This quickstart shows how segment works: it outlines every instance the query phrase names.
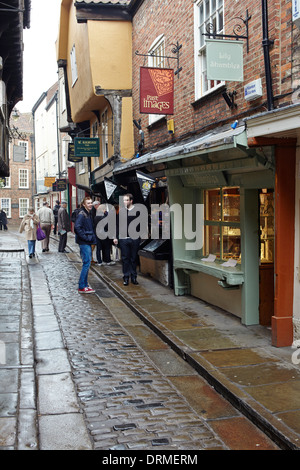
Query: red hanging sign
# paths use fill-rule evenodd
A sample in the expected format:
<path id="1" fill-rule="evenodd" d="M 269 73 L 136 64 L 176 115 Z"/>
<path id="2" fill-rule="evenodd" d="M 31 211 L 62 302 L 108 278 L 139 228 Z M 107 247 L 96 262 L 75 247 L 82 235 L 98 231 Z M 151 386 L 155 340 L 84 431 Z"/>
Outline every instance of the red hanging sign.
<path id="1" fill-rule="evenodd" d="M 142 67 L 140 67 L 140 113 L 151 114 L 172 115 L 174 112 L 174 70 L 172 69 Z"/>

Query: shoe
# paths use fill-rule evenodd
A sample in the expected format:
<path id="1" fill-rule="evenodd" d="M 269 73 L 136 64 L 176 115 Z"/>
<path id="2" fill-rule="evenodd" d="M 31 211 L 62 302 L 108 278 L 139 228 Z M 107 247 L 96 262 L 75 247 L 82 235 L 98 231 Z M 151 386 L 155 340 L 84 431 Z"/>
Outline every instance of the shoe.
<path id="1" fill-rule="evenodd" d="M 43 248 L 42 252 L 46 252 L 48 250 L 44 249 Z"/>
<path id="2" fill-rule="evenodd" d="M 78 289 L 78 293 L 82 294 L 86 294 L 95 293 L 95 290 L 89 287 L 86 287 L 82 289 Z"/>
<path id="3" fill-rule="evenodd" d="M 97 263 L 96 262 L 97 266 L 102 266 L 104 264 L 102 263 Z"/>
<path id="4" fill-rule="evenodd" d="M 32 258 L 34 256 L 31 254 L 29 254 L 29 258 Z"/>
<path id="5" fill-rule="evenodd" d="M 69 253 L 69 251 L 65 250 L 63 250 L 62 253 Z"/>
<path id="6" fill-rule="evenodd" d="M 124 278 L 123 284 L 124 286 L 128 286 L 129 284 L 129 279 L 128 278 Z"/>
<path id="7" fill-rule="evenodd" d="M 112 261 L 108 263 L 106 264 L 110 266 L 117 264 L 113 261 Z"/>
<path id="8" fill-rule="evenodd" d="M 136 278 L 132 278 L 131 280 L 132 284 L 137 285 L 139 284 Z"/>

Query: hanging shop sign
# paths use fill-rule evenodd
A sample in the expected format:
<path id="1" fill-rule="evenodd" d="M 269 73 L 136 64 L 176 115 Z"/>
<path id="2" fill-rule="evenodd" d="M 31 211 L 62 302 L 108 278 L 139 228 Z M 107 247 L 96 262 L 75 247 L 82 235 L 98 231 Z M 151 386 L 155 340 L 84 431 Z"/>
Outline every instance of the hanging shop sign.
<path id="1" fill-rule="evenodd" d="M 151 114 L 172 115 L 174 112 L 174 70 L 161 68 L 141 67 L 140 70 L 140 113 Z"/>
<path id="2" fill-rule="evenodd" d="M 77 163 L 82 161 L 82 157 L 80 156 L 75 156 L 75 144 L 73 143 L 69 143 L 68 148 L 68 161 Z"/>
<path id="3" fill-rule="evenodd" d="M 300 28 L 300 0 L 292 0 L 292 12 L 293 22 L 295 23 L 298 28 Z"/>
<path id="4" fill-rule="evenodd" d="M 118 186 L 107 178 L 104 178 L 104 183 L 107 199 L 108 200 L 109 200 L 113 193 L 117 187 Z"/>
<path id="5" fill-rule="evenodd" d="M 44 186 L 47 187 L 52 187 L 53 183 L 55 183 L 56 179 L 55 177 L 45 177 L 44 180 Z"/>
<path id="6" fill-rule="evenodd" d="M 144 201 L 146 200 L 154 183 L 155 183 L 155 179 L 146 174 L 142 173 L 143 172 L 136 171 L 136 174 L 138 181 L 143 197 Z"/>
<path id="7" fill-rule="evenodd" d="M 67 188 L 67 180 L 65 179 L 59 179 L 55 181 L 56 182 L 52 184 L 52 191 L 57 192 L 65 191 Z"/>
<path id="8" fill-rule="evenodd" d="M 99 138 L 82 138 L 78 137 L 74 139 L 74 155 L 77 157 L 100 157 L 100 149 Z"/>
<path id="9" fill-rule="evenodd" d="M 243 82 L 243 47 L 244 41 L 230 40 L 206 39 L 206 49 L 207 71 L 207 80 L 234 81 Z"/>

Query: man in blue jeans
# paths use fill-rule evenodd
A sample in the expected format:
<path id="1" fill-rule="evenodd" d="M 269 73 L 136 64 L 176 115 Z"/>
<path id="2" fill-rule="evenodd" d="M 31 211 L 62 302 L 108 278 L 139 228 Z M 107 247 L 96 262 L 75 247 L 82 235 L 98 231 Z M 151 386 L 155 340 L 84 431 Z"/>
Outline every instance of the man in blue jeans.
<path id="1" fill-rule="evenodd" d="M 74 228 L 76 236 L 75 240 L 79 245 L 80 249 L 80 253 L 82 260 L 82 268 L 79 280 L 79 286 L 78 291 L 80 294 L 91 293 L 95 293 L 94 289 L 90 288 L 88 284 L 88 274 L 92 258 L 92 250 L 91 246 L 96 244 L 96 238 L 93 227 L 93 222 L 91 217 L 92 201 L 90 197 L 85 197 L 82 203 L 81 209 L 78 214 L 76 220 Z"/>

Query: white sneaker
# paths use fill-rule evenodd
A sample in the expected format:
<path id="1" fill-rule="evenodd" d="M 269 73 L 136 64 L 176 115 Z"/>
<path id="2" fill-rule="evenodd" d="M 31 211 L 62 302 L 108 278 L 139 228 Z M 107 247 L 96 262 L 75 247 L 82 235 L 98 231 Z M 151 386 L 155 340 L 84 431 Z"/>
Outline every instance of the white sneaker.
<path id="1" fill-rule="evenodd" d="M 117 264 L 113 261 L 110 262 L 106 264 L 110 266 L 112 265 L 114 265 Z"/>

